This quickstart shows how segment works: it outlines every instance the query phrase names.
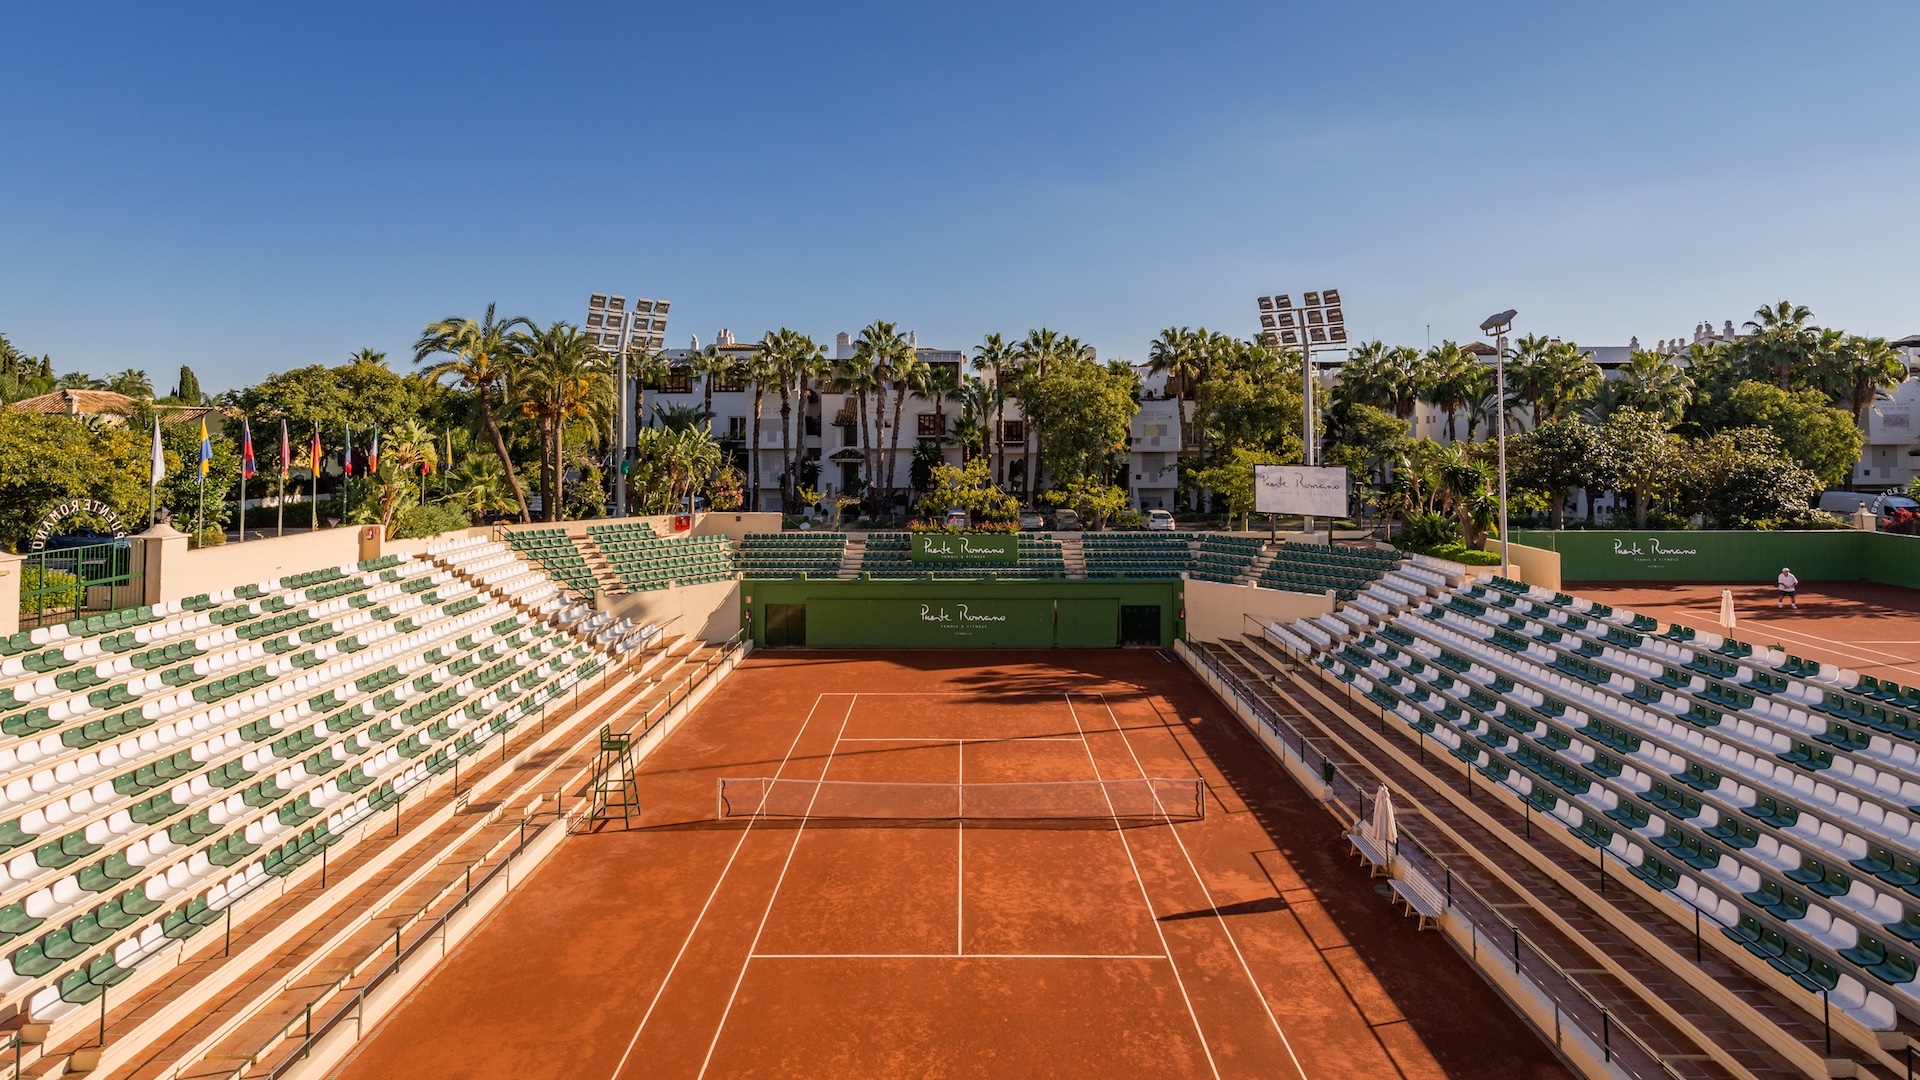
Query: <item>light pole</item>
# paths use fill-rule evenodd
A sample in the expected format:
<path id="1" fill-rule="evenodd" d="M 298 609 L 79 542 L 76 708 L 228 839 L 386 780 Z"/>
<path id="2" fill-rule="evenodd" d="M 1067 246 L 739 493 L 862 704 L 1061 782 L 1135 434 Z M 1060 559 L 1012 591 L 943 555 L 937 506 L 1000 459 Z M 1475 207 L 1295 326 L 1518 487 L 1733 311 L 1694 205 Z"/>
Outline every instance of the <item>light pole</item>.
<path id="1" fill-rule="evenodd" d="M 628 362 L 630 354 L 656 350 L 663 346 L 669 302 L 636 299 L 631 314 L 626 309 L 626 297 L 603 294 L 590 294 L 585 332 L 601 351 L 613 354 L 617 359 L 616 389 L 620 399 L 615 414 L 615 494 L 616 516 L 625 517 L 628 511 L 627 456 L 631 444 L 634 396 L 632 392 Z"/>
<path id="2" fill-rule="evenodd" d="M 1300 308 L 1295 308 L 1289 294 L 1257 297 L 1264 344 L 1277 353 L 1296 347 L 1301 352 L 1303 363 L 1303 464 L 1314 466 L 1317 458 L 1316 417 L 1316 372 L 1312 356 L 1315 348 L 1345 348 L 1347 337 L 1340 295 L 1336 288 L 1316 292 L 1304 292 Z M 1315 519 L 1308 515 L 1304 520 L 1305 532 L 1310 536 L 1315 532 Z"/>
<path id="3" fill-rule="evenodd" d="M 1498 507 L 1501 548 L 1502 576 L 1508 575 L 1511 570 L 1507 507 L 1506 410 L 1504 374 L 1504 357 L 1507 345 L 1506 337 L 1516 313 L 1515 309 L 1508 309 L 1487 318 L 1479 327 L 1484 335 L 1495 338 L 1496 358 L 1496 399 L 1498 478 Z"/>

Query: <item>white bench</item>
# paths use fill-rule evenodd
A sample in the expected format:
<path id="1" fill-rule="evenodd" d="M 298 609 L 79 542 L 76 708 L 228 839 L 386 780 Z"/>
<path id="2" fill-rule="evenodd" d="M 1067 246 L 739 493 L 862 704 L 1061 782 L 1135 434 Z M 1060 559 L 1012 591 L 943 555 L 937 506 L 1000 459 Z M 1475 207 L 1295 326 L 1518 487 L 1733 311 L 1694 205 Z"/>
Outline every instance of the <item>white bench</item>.
<path id="1" fill-rule="evenodd" d="M 1396 901 L 1405 905 L 1409 914 L 1418 917 L 1418 929 L 1424 930 L 1436 925 L 1446 909 L 1446 899 L 1425 879 L 1409 869 L 1405 876 L 1390 883 Z"/>
<path id="2" fill-rule="evenodd" d="M 1345 834 L 1354 853 L 1368 864 L 1371 876 L 1387 873 L 1391 859 L 1391 853 L 1385 850 L 1372 826 L 1371 820 L 1363 820 L 1356 829 Z"/>

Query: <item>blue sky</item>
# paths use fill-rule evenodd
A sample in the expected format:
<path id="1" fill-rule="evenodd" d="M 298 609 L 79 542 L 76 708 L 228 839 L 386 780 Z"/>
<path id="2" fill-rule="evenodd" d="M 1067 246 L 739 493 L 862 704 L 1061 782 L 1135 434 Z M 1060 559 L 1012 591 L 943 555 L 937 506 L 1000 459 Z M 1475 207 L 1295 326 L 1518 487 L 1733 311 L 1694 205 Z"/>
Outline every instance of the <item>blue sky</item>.
<path id="1" fill-rule="evenodd" d="M 1046 324 L 1137 360 L 1157 329 L 1178 323 L 1251 334 L 1255 294 L 1339 286 L 1358 334 L 1411 344 L 1470 336 L 1489 311 L 1519 308 L 1518 327 L 1599 345 L 1686 335 L 1700 319 L 1739 321 L 1781 296 L 1810 305 L 1824 324 L 1895 337 L 1920 331 L 1913 59 L 1920 9 L 1910 4 L 1297 4 L 875 5 L 816 12 L 810 5 L 1 5 L 0 332 L 64 370 L 145 367 L 164 388 L 185 362 L 213 389 L 373 346 L 403 366 L 423 322 L 485 309 L 577 322 L 591 290 L 673 299 L 670 345 L 726 326 L 743 339 L 786 324 L 821 338 L 887 317 L 946 347 Z"/>

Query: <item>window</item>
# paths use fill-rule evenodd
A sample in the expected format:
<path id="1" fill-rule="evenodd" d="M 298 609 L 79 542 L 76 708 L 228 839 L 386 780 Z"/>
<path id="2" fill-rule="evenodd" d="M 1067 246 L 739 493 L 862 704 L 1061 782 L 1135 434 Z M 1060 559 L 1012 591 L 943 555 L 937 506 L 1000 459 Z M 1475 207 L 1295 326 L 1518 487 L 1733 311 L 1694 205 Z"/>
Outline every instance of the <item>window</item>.
<path id="1" fill-rule="evenodd" d="M 744 439 L 746 435 L 746 418 L 741 416 L 727 417 L 727 437 L 733 439 Z"/>
<path id="2" fill-rule="evenodd" d="M 1002 423 L 1002 442 L 1012 444 L 1025 443 L 1025 426 L 1023 420 L 1009 420 Z"/>
<path id="3" fill-rule="evenodd" d="M 692 392 L 690 368 L 682 366 L 670 368 L 667 373 L 660 377 L 657 387 L 658 392 L 666 394 L 684 394 Z"/>
<path id="4" fill-rule="evenodd" d="M 924 439 L 945 437 L 946 433 L 946 416 L 942 413 L 922 413 L 917 416 L 918 423 L 917 436 Z"/>
<path id="5" fill-rule="evenodd" d="M 736 367 L 731 379 L 724 377 L 718 377 L 714 379 L 714 392 L 743 392 L 746 388 L 745 380 L 738 372 L 738 368 Z"/>

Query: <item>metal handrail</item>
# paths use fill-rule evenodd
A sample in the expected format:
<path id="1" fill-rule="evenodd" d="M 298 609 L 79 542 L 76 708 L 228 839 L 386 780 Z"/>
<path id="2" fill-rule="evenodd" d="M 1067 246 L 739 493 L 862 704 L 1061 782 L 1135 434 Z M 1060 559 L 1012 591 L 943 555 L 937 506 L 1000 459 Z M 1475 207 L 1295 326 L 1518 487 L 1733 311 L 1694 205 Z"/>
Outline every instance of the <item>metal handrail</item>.
<path id="1" fill-rule="evenodd" d="M 1633 1029 L 1620 1023 L 1607 1008 L 1580 985 L 1464 878 L 1456 878 L 1446 860 L 1401 826 L 1400 841 L 1411 841 L 1412 853 L 1429 868 L 1422 871 L 1427 878 L 1444 881 L 1447 910 L 1456 911 L 1468 926 L 1476 953 L 1482 940 L 1511 947 L 1515 974 L 1522 974 L 1524 956 L 1529 953 L 1537 962 L 1530 970 L 1548 974 L 1573 994 L 1586 1013 L 1599 1017 L 1598 1030 L 1577 1010 L 1566 1007 L 1538 977 L 1531 980 L 1554 1004 L 1556 1030 L 1564 1020 L 1570 1020 L 1600 1047 L 1606 1062 L 1618 1064 L 1631 1075 L 1637 1075 L 1611 1044 L 1616 1034 L 1623 1037 L 1666 1077 L 1680 1077 Z M 1320 751 L 1320 774 L 1332 793 L 1331 798 L 1357 822 L 1363 818 L 1368 794 L 1302 730 L 1277 712 L 1206 649 L 1188 649 L 1284 744 L 1291 736 L 1303 765 L 1309 763 L 1304 751 L 1310 746 Z M 1267 640 L 1284 650 L 1290 658 L 1310 669 L 1314 666 L 1286 643 L 1266 633 Z M 1349 807 L 1339 791 L 1343 785 L 1355 804 Z M 1395 856 L 1410 854 L 1397 842 Z M 1455 896 L 1456 891 L 1463 891 L 1470 904 Z"/>

